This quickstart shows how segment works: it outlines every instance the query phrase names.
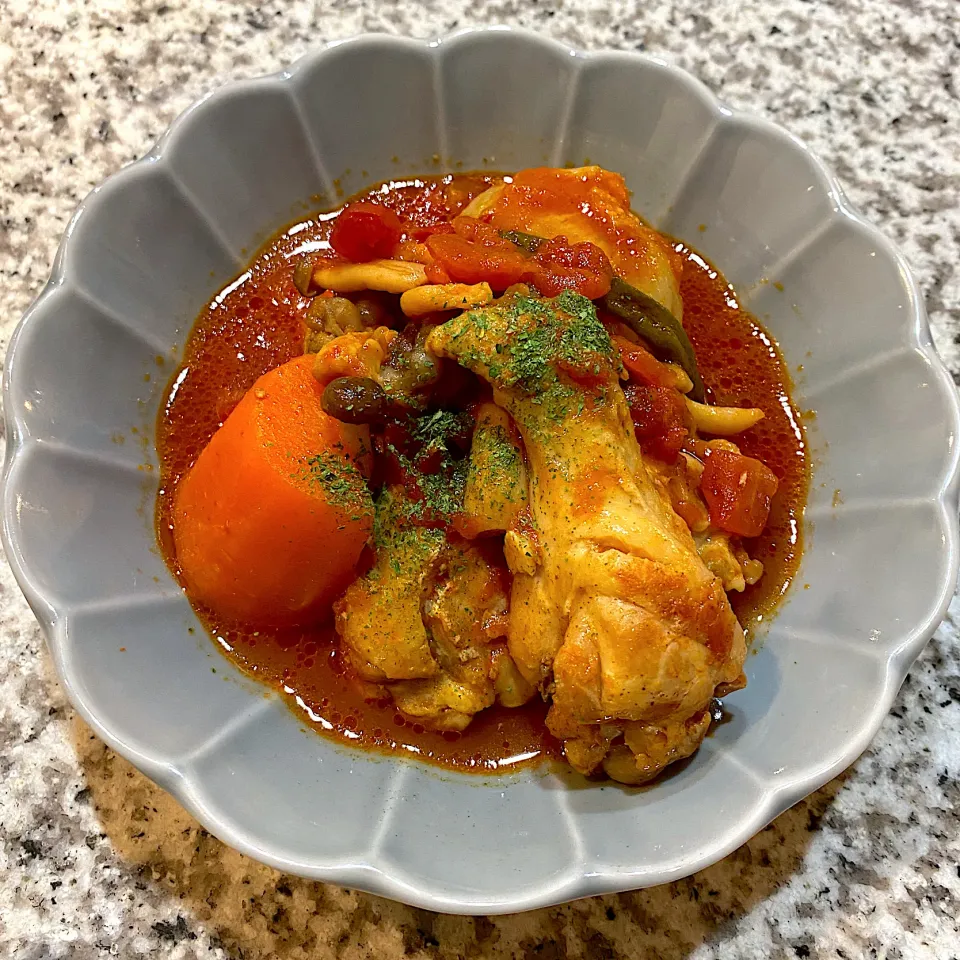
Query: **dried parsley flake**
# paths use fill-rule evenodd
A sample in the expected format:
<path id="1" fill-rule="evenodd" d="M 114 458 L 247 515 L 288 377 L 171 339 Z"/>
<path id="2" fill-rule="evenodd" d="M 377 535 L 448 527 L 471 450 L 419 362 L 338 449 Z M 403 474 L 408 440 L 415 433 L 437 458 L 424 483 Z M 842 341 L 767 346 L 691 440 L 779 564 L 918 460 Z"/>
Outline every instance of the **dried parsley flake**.
<path id="1" fill-rule="evenodd" d="M 373 514 L 373 500 L 364 478 L 352 463 L 344 457 L 326 452 L 305 460 L 305 472 L 309 481 L 318 485 L 329 504 L 351 514 L 352 518 L 359 518 Z"/>

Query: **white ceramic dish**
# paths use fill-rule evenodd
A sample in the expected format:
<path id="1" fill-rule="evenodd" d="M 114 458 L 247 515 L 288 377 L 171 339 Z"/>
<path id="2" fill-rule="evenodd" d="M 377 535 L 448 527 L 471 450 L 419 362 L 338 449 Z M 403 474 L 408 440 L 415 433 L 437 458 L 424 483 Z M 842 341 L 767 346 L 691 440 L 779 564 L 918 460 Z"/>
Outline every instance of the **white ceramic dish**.
<path id="1" fill-rule="evenodd" d="M 944 614 L 957 574 L 957 399 L 931 344 L 920 298 L 905 263 L 888 241 L 851 210 L 835 181 L 797 140 L 767 123 L 729 111 L 688 75 L 655 59 L 632 54 L 583 54 L 524 32 L 487 29 L 429 43 L 371 36 L 326 47 L 277 76 L 229 85 L 188 110 L 147 157 L 106 180 L 79 208 L 63 239 L 49 284 L 24 318 L 8 350 L 4 401 L 8 426 L 2 536 L 15 574 L 45 630 L 61 682 L 79 711 L 105 741 L 169 791 L 210 830 L 235 847 L 282 870 L 365 889 L 436 910 L 483 913 L 521 910 L 595 893 L 651 885 L 691 873 L 730 852 L 783 810 L 842 770 L 869 744 L 911 663 Z M 728 700 L 732 719 L 714 732 L 692 763 L 645 792 L 585 785 L 528 772 L 485 781 L 336 748 L 236 672 L 216 652 L 157 553 L 150 527 L 156 485 L 151 430 L 167 379 L 199 306 L 240 270 L 260 240 L 293 216 L 297 204 L 341 181 L 347 193 L 375 180 L 430 167 L 433 155 L 468 169 L 591 160 L 625 173 L 639 209 L 660 227 L 692 241 L 719 265 L 775 336 L 792 366 L 803 363 L 797 403 L 816 410 L 808 539 L 801 579 L 748 664 L 749 687 Z"/>

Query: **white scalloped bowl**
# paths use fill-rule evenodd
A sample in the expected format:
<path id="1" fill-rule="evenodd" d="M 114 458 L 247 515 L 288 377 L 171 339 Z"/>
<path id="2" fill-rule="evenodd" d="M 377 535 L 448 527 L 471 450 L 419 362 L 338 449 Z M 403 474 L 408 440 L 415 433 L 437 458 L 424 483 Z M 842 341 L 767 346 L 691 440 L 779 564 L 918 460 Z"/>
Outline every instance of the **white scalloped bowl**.
<path id="1" fill-rule="evenodd" d="M 285 871 L 368 890 L 431 909 L 475 914 L 523 910 L 590 894 L 643 887 L 687 875 L 732 851 L 782 811 L 850 765 L 873 738 L 910 665 L 944 615 L 957 575 L 957 401 L 952 383 L 934 353 L 918 292 L 903 260 L 888 241 L 850 209 L 837 184 L 800 142 L 770 124 L 732 112 L 689 75 L 656 59 L 633 54 L 584 54 L 528 33 L 495 28 L 428 43 L 373 36 L 328 46 L 277 76 L 229 85 L 188 110 L 147 157 L 109 178 L 84 201 L 65 234 L 49 283 L 17 328 L 7 359 L 4 399 L 7 429 L 2 538 L 17 579 L 44 628 L 63 687 L 83 717 L 107 743 L 171 793 L 212 832 L 243 852 Z M 795 400 L 818 414 L 811 435 L 815 465 L 801 578 L 748 663 L 749 686 L 728 700 L 731 718 L 711 735 L 693 761 L 654 787 L 639 792 L 531 771 L 485 780 L 346 750 L 309 731 L 278 699 L 241 677 L 213 648 L 157 551 L 150 531 L 156 482 L 152 429 L 164 389 L 199 306 L 240 271 L 256 245 L 339 177 L 346 192 L 402 172 L 429 169 L 433 155 L 466 169 L 593 161 L 624 173 L 640 211 L 671 234 L 690 239 L 718 264 L 777 340 L 791 365 L 804 364 Z"/>

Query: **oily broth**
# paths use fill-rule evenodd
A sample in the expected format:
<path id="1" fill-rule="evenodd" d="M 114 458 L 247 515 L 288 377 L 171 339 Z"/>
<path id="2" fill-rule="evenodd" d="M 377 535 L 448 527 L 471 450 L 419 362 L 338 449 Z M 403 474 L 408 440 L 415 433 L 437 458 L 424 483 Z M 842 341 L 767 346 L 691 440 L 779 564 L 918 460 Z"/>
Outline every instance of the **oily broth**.
<path id="1" fill-rule="evenodd" d="M 779 483 L 767 527 L 759 537 L 744 541 L 748 554 L 764 563 L 764 576 L 741 594 L 733 593 L 730 598 L 734 610 L 747 632 L 772 612 L 796 575 L 802 552 L 802 520 L 809 478 L 806 438 L 801 418 L 790 396 L 791 381 L 777 345 L 753 316 L 740 307 L 736 293 L 717 269 L 691 247 L 677 243 L 685 261 L 680 287 L 684 308 L 683 324 L 694 346 L 700 371 L 712 402 L 723 405 L 761 407 L 765 416 L 755 427 L 733 438 L 743 454 L 762 460 L 776 473 Z"/>
<path id="2" fill-rule="evenodd" d="M 177 486 L 213 434 L 259 376 L 303 352 L 303 327 L 300 317 L 310 303 L 293 285 L 293 270 L 301 254 L 326 248 L 333 214 L 319 214 L 285 228 L 264 245 L 241 276 L 224 288 L 198 316 L 159 416 L 156 438 L 162 476 L 157 505 L 157 536 L 168 565 L 178 574 L 172 535 L 172 508 Z M 225 622 L 197 605 L 198 616 L 224 653 L 244 671 L 278 690 L 298 713 L 321 733 L 344 743 L 393 754 L 412 755 L 458 770 L 487 772 L 561 757 L 560 745 L 545 729 L 546 706 L 538 701 L 519 709 L 491 708 L 478 715 L 464 733 L 436 733 L 401 717 L 385 697 L 351 677 L 338 653 L 332 624 L 282 630 Z M 762 407 L 766 415 L 759 425 L 736 439 L 744 454 L 764 459 L 781 481 L 766 531 L 745 545 L 752 556 L 763 561 L 766 573 L 757 585 L 731 597 L 735 611 L 747 630 L 772 612 L 795 575 L 802 549 L 801 523 L 808 478 L 807 452 L 800 418 L 790 399 L 789 377 L 775 344 L 753 317 L 739 307 L 734 292 L 716 269 L 687 245 L 676 244 L 684 264 L 681 291 L 684 304 L 684 324 L 695 347 L 703 377 L 714 402 Z M 395 181 L 373 187 L 363 198 L 391 207 L 404 219 L 425 226 L 449 219 L 451 194 L 468 199 L 489 186 L 493 175 L 470 174 Z"/>

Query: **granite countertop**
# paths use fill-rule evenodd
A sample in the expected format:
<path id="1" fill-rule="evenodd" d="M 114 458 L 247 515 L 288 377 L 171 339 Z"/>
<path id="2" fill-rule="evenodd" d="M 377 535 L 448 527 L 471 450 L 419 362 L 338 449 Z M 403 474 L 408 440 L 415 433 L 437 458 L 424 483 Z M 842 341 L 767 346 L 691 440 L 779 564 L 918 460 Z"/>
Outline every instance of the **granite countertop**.
<path id="1" fill-rule="evenodd" d="M 498 957 L 575 958 L 680 957 L 943 958 L 960 956 L 960 602 L 922 655 L 870 750 L 850 770 L 789 811 L 729 858 L 689 879 L 644 892 L 597 898 L 522 915 L 490 919 L 437 916 L 353 891 L 283 876 L 222 846 L 142 775 L 96 740 L 68 706 L 57 684 L 37 625 L 4 563 L 0 588 L 0 956 L 19 958 L 167 957 L 290 958 Z M 688 68 L 727 101 L 777 120 L 808 141 L 838 172 L 852 201 L 899 243 L 916 269 L 940 351 L 960 379 L 960 8 L 955 0 L 649 0 L 426 0 L 342 0 L 338 3 L 160 0 L 2 0 L 0 8 L 0 337 L 4 347 L 20 314 L 41 287 L 69 215 L 83 195 L 108 173 L 144 153 L 175 115 L 196 98 L 224 80 L 272 71 L 323 41 L 373 29 L 424 37 L 476 23 L 516 22 L 580 46 L 648 50 Z"/>

